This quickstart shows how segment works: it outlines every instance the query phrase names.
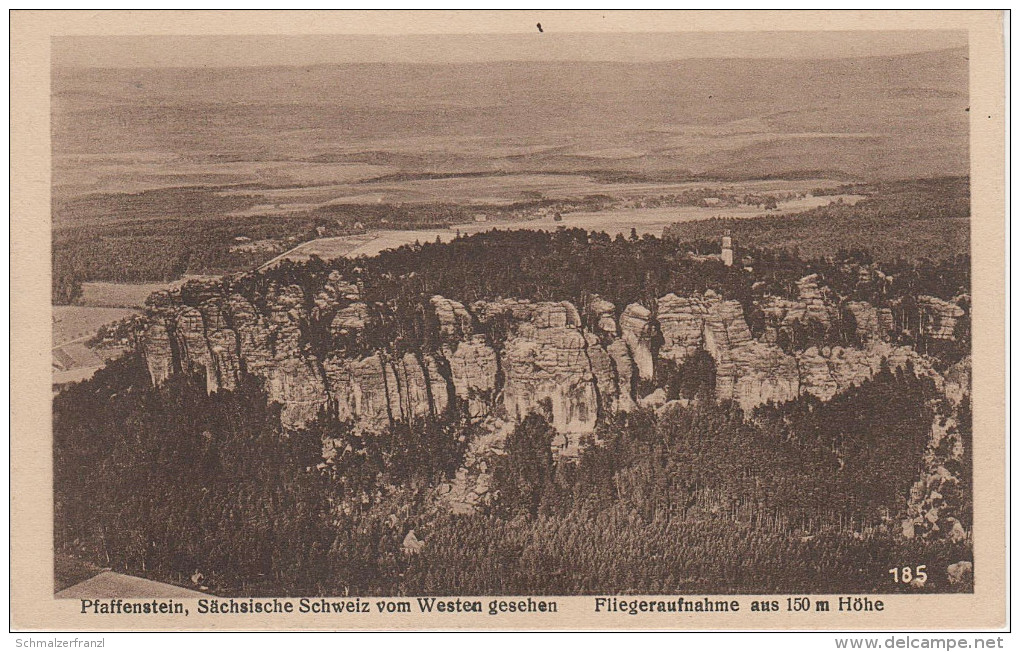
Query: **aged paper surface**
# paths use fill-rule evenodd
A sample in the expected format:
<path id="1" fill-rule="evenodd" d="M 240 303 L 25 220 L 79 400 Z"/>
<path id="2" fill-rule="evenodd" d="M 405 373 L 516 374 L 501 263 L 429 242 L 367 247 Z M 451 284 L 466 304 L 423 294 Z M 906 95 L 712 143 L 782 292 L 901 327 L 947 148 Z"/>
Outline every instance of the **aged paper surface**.
<path id="1" fill-rule="evenodd" d="M 12 161 L 13 317 L 11 467 L 12 628 L 55 630 L 450 629 L 991 629 L 1006 622 L 1004 374 L 1003 17 L 995 12 L 16 12 L 12 16 Z"/>

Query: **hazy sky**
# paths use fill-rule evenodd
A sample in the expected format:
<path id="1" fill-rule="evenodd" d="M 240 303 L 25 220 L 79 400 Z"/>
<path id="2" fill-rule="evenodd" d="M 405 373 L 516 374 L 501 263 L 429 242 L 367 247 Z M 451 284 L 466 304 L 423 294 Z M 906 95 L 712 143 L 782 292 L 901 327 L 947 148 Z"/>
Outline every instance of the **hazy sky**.
<path id="1" fill-rule="evenodd" d="M 145 36 L 55 36 L 52 41 L 53 66 L 119 67 L 304 65 L 361 62 L 416 62 L 427 63 L 505 61 L 646 61 L 703 58 L 835 58 L 902 54 L 967 46 L 966 31 L 743 32 L 559 33 L 545 26 L 546 32 L 508 34 L 390 35 Z"/>

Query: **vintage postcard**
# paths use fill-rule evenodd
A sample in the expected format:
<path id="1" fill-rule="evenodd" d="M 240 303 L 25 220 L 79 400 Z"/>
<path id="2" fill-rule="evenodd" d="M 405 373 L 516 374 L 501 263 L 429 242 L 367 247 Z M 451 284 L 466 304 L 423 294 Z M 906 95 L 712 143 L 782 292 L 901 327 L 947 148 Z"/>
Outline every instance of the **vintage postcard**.
<path id="1" fill-rule="evenodd" d="M 1004 226 L 1004 18 L 1001 12 L 17 12 L 12 14 L 12 628 L 22 630 L 352 630 L 356 629 L 993 630 L 1007 625 Z"/>

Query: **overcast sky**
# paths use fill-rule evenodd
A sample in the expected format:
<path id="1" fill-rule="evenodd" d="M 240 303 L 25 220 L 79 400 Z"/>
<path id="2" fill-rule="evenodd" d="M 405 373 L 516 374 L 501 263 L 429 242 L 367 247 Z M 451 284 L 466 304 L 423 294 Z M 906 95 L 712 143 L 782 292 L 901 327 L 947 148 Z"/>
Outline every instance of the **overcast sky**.
<path id="1" fill-rule="evenodd" d="M 52 41 L 53 66 L 122 67 L 204 66 L 213 67 L 282 65 L 287 66 L 364 62 L 410 62 L 433 63 L 501 61 L 649 61 L 697 58 L 836 58 L 903 54 L 967 46 L 966 31 L 739 32 L 637 33 L 558 33 L 546 25 L 544 33 L 529 33 L 377 36 L 371 35 L 234 36 L 76 36 L 54 37 Z"/>

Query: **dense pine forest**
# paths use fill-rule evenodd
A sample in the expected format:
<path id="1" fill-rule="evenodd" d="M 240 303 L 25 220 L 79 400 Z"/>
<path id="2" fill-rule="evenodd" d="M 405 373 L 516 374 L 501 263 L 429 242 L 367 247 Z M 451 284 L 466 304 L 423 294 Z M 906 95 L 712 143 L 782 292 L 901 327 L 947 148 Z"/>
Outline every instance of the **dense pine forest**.
<path id="1" fill-rule="evenodd" d="M 885 365 L 875 377 L 825 403 L 811 396 L 745 413 L 735 403 L 714 401 L 714 362 L 705 354 L 657 379 L 678 402 L 664 410 L 639 409 L 602 420 L 578 458 L 556 458 L 550 445 L 555 433 L 541 412 L 516 422 L 491 470 L 493 502 L 473 514 L 453 514 L 436 497 L 464 463 L 468 445 L 485 427 L 454 401 L 443 414 L 371 432 L 323 412 L 302 430 L 283 429 L 279 410 L 256 378 L 244 375 L 235 390 L 207 393 L 204 377 L 181 373 L 154 388 L 140 354 L 131 353 L 54 397 L 55 550 L 104 567 L 186 585 L 197 571 L 211 592 L 223 595 L 346 595 L 957 591 L 969 586 L 947 583 L 946 566 L 972 557 L 970 542 L 941 536 L 905 538 L 897 531 L 912 487 L 925 465 L 931 426 L 951 411 L 929 378 Z M 743 304 L 754 332 L 754 301 L 766 294 L 792 295 L 797 279 L 814 272 L 839 296 L 899 307 L 921 293 L 950 298 L 969 291 L 969 259 L 873 261 L 866 250 L 807 260 L 786 251 L 739 246 L 748 268 L 699 259 L 697 253 L 718 253 L 717 241 L 679 242 L 649 237 L 625 238 L 565 229 L 555 232 L 489 232 L 444 243 L 409 245 L 368 259 L 291 263 L 222 282 L 256 300 L 273 283 L 297 284 L 312 292 L 334 270 L 356 280 L 372 312 L 361 342 L 310 341 L 309 348 L 343 346 L 354 354 L 385 346 L 411 351 L 440 346 L 440 336 L 421 308 L 432 293 L 469 301 L 502 297 L 573 301 L 581 308 L 594 293 L 617 304 L 712 289 Z M 901 319 L 904 342 L 925 347 L 943 370 L 969 353 L 969 333 L 963 319 L 953 343 L 926 341 L 904 308 Z M 950 515 L 969 530 L 971 519 L 969 457 L 950 470 L 958 477 Z M 923 564 L 936 571 L 922 588 L 890 583 L 889 567 Z M 844 321 L 786 346 L 852 339 L 855 325 Z M 966 452 L 970 447 L 969 406 L 964 398 L 953 423 Z M 204 286 L 192 283 L 181 290 L 184 303 L 200 302 Z M 860 283 L 861 269 L 882 271 L 887 284 Z M 403 542 L 411 530 L 423 546 L 410 552 Z"/>
<path id="2" fill-rule="evenodd" d="M 861 300 L 894 310 L 902 343 L 913 345 L 938 358 L 945 368 L 969 353 L 969 328 L 966 316 L 956 327 L 962 331 L 955 342 L 927 338 L 918 327 L 916 301 L 919 294 L 954 300 L 970 291 L 970 255 L 878 262 L 864 249 L 840 250 L 829 256 L 806 260 L 787 250 L 765 249 L 738 242 L 734 254 L 749 266 L 728 266 L 700 255 L 720 253 L 719 239 L 683 242 L 646 235 L 625 237 L 562 227 L 554 232 L 494 230 L 452 240 L 448 243 L 428 242 L 399 247 L 368 258 L 312 259 L 306 263 L 283 262 L 271 268 L 238 277 L 223 278 L 221 291 L 241 293 L 258 306 L 272 286 L 300 285 L 310 313 L 314 313 L 312 299 L 332 272 L 339 272 L 343 278 L 356 279 L 372 324 L 356 342 L 327 340 L 327 324 L 312 325 L 310 346 L 318 353 L 337 348 L 353 353 L 384 349 L 399 353 L 434 349 L 442 343 L 436 323 L 428 318 L 428 297 L 438 294 L 465 303 L 502 297 L 538 301 L 571 301 L 582 313 L 595 296 L 613 302 L 618 312 L 636 300 L 649 307 L 670 292 L 685 296 L 710 290 L 741 303 L 753 335 L 759 336 L 765 321 L 756 302 L 767 295 L 796 298 L 798 280 L 813 273 L 842 300 Z M 823 330 L 805 327 L 796 331 L 790 345 L 803 349 L 814 344 L 854 344 L 856 326 L 851 315 Z M 182 302 L 196 306 L 211 290 L 207 283 L 193 282 L 182 287 Z M 883 274 L 881 282 L 861 282 L 862 270 Z M 479 331 L 501 327 L 498 319 L 486 325 L 475 324 Z"/>
<path id="3" fill-rule="evenodd" d="M 206 393 L 201 378 L 178 376 L 159 389 L 149 387 L 143 363 L 131 355 L 55 398 L 56 550 L 127 572 L 184 584 L 198 570 L 214 592 L 224 594 L 437 594 L 747 592 L 886 592 L 908 588 L 889 584 L 886 569 L 905 561 L 940 568 L 971 557 L 968 543 L 939 539 L 899 540 L 892 525 L 918 472 L 928 433 L 930 382 L 888 371 L 826 404 L 810 398 L 764 409 L 751 421 L 734 405 L 703 401 L 659 415 L 644 409 L 600 426 L 593 445 L 577 461 L 554 461 L 550 449 L 553 431 L 541 415 L 528 416 L 512 432 L 492 478 L 499 498 L 489 511 L 472 515 L 451 515 L 434 502 L 435 488 L 462 463 L 462 441 L 474 427 L 457 413 L 374 437 L 324 416 L 305 431 L 282 433 L 278 414 L 251 378 L 234 392 Z M 400 544 L 411 528 L 426 545 L 419 554 L 407 555 Z M 347 451 L 327 465 L 322 460 L 323 435 Z M 934 575 L 924 591 L 951 591 L 943 575 Z M 954 515 L 969 528 L 969 504 Z"/>
<path id="4" fill-rule="evenodd" d="M 876 260 L 936 258 L 970 251 L 970 183 L 965 176 L 849 185 L 815 190 L 813 194 L 850 194 L 863 197 L 860 201 L 850 203 L 842 200 L 790 215 L 765 215 L 755 219 L 714 219 L 679 223 L 666 228 L 665 236 L 682 240 L 708 239 L 725 230 L 730 230 L 734 236 L 762 247 L 787 249 L 807 258 L 831 255 L 837 248 L 852 248 L 864 241 Z"/>

